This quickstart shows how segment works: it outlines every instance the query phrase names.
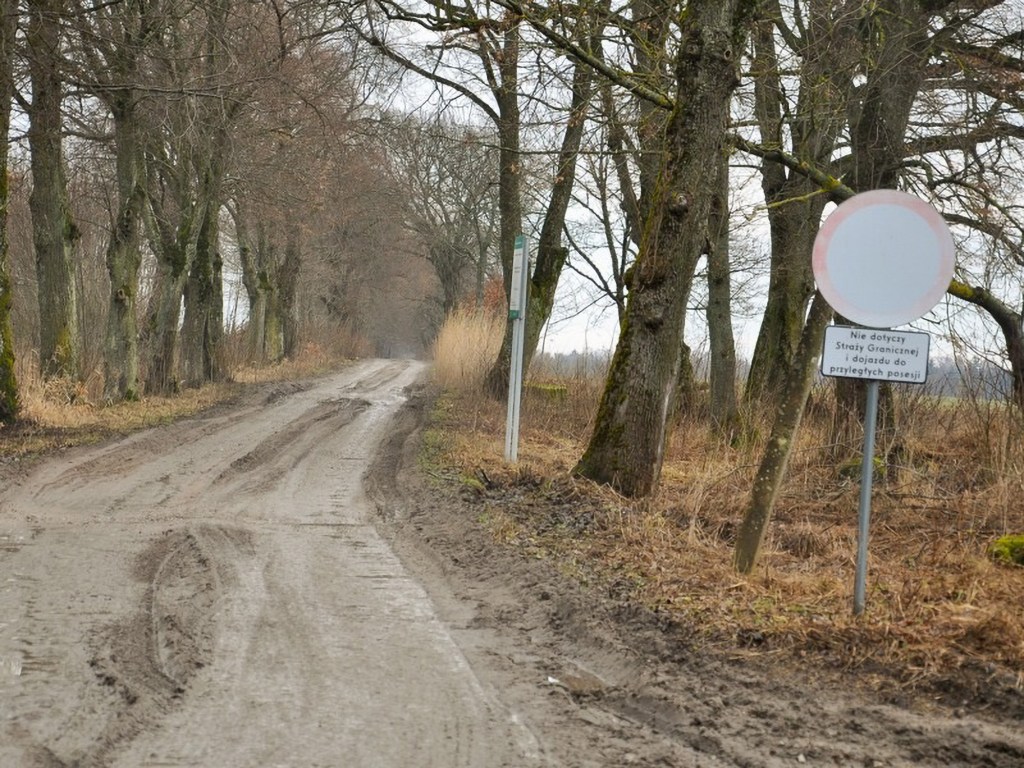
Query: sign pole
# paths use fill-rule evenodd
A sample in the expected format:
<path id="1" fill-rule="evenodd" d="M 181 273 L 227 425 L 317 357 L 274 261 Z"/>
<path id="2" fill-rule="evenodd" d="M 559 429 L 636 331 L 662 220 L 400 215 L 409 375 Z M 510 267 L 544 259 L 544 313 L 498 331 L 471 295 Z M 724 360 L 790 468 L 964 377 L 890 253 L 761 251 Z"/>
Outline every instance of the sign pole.
<path id="1" fill-rule="evenodd" d="M 528 292 L 529 260 L 529 244 L 526 236 L 518 235 L 515 241 L 512 276 L 509 301 L 509 319 L 512 324 L 512 346 L 510 359 L 505 448 L 505 461 L 510 462 L 517 462 L 518 450 L 525 333 L 525 320 Z"/>
<path id="2" fill-rule="evenodd" d="M 870 380 L 867 385 L 864 443 L 859 504 L 857 557 L 854 600 L 854 615 L 858 616 L 864 613 L 866 602 L 866 582 L 869 526 L 874 468 L 874 448 L 880 387 L 878 380 Z"/>

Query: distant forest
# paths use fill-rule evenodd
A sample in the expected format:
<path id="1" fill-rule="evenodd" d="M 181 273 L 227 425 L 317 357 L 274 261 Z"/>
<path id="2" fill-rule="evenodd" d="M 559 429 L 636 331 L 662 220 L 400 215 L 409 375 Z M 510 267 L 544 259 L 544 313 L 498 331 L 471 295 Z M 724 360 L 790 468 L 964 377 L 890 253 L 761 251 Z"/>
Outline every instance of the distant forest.
<path id="1" fill-rule="evenodd" d="M 941 397 L 976 398 L 983 400 L 1010 400 L 1013 396 L 1013 383 L 1011 373 L 993 361 L 977 358 L 968 361 L 958 360 L 950 355 L 930 358 L 927 381 L 923 386 L 914 384 L 902 385 L 909 390 L 920 388 L 929 395 Z M 610 361 L 611 351 L 575 351 L 567 353 L 541 353 L 536 359 L 536 376 L 552 375 L 562 378 L 599 377 L 605 375 Z M 699 382 L 708 380 L 708 355 L 703 352 L 694 352 L 693 357 L 695 379 Z M 744 381 L 751 365 L 749 359 L 739 358 L 737 362 L 737 375 Z M 819 385 L 826 385 L 829 380 L 819 375 Z"/>

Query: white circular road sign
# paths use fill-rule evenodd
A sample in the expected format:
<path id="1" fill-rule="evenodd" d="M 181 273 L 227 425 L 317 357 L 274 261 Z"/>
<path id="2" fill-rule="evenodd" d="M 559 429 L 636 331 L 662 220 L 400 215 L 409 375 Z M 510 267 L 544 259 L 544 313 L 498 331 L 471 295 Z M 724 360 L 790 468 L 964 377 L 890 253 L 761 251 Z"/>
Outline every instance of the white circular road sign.
<path id="1" fill-rule="evenodd" d="M 829 215 L 816 237 L 813 248 L 812 265 L 818 288 L 832 307 L 850 321 L 869 327 L 886 328 L 903 325 L 918 319 L 934 307 L 947 289 L 954 271 L 954 247 L 951 234 L 942 216 L 929 204 L 909 194 L 895 190 L 875 190 L 855 195 L 842 203 Z"/>

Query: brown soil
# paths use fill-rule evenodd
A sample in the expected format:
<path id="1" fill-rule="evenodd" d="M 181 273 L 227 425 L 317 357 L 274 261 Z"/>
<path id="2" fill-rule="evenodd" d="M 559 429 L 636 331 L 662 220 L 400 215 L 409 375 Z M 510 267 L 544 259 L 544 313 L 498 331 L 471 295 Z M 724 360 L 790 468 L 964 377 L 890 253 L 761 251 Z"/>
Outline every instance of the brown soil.
<path id="1" fill-rule="evenodd" d="M 582 586 L 551 562 L 497 542 L 477 496 L 430 483 L 416 462 L 427 397 L 415 384 L 421 367 L 369 360 L 323 380 L 256 387 L 239 401 L 172 425 L 2 468 L 5 488 L 0 505 L 0 765 L 23 766 L 550 766 L 1023 765 L 1020 692 L 981 705 L 865 691 L 842 672 L 773 664 L 773 655 L 709 648 L 687 629 L 621 594 Z"/>

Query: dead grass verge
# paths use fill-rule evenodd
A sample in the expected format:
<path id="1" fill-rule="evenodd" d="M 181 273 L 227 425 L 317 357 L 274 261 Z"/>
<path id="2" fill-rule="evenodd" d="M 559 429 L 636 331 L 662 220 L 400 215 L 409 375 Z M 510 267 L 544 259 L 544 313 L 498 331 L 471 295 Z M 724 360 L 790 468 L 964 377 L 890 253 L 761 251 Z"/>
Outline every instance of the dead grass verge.
<path id="1" fill-rule="evenodd" d="M 660 495 L 655 500 L 637 503 L 570 474 L 589 434 L 598 384 L 570 380 L 525 390 L 519 465 L 503 462 L 504 406 L 462 390 L 444 395 L 435 411 L 430 463 L 441 482 L 458 487 L 497 540 L 533 556 L 548 559 L 569 575 L 619 600 L 639 602 L 669 619 L 689 641 L 733 656 L 769 658 L 855 672 L 865 684 L 972 700 L 977 704 L 1009 697 L 1019 709 L 1024 685 L 1024 568 L 994 564 L 986 549 L 1001 534 L 1024 531 L 1024 511 L 1018 496 L 1024 481 L 1024 449 L 1005 413 L 972 415 L 972 405 L 905 403 L 901 471 L 877 487 L 873 503 L 867 614 L 859 619 L 852 616 L 858 484 L 837 471 L 836 447 L 825 444 L 826 425 L 812 417 L 800 437 L 789 478 L 777 506 L 766 551 L 754 576 L 740 577 L 731 566 L 734 531 L 740 521 L 761 445 L 756 436 L 737 448 L 712 434 L 701 420 L 679 423 L 671 439 Z"/>
<path id="2" fill-rule="evenodd" d="M 95 382 L 78 383 L 60 379 L 43 382 L 34 371 L 23 371 L 20 375 L 22 414 L 17 423 L 0 425 L 0 460 L 18 460 L 77 445 L 96 443 L 114 436 L 194 415 L 240 394 L 246 385 L 303 378 L 321 373 L 343 364 L 341 360 L 332 359 L 315 345 L 308 345 L 294 360 L 260 366 L 248 365 L 233 372 L 231 381 L 185 390 L 171 396 L 147 396 L 135 401 L 104 405 Z"/>

